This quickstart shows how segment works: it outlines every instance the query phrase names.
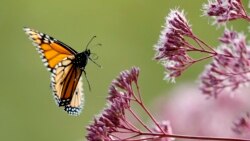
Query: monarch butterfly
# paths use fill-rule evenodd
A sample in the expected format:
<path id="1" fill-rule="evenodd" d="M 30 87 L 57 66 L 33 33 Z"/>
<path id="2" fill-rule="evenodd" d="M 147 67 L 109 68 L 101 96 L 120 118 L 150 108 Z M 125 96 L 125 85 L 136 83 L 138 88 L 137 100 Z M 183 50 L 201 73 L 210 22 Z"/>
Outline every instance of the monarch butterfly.
<path id="1" fill-rule="evenodd" d="M 91 51 L 87 48 L 89 44 L 93 38 L 89 41 L 85 50 L 79 53 L 73 49 L 69 46 L 58 40 L 50 36 L 30 28 L 23 28 L 25 32 L 33 42 L 38 52 L 39 53 L 44 64 L 51 73 L 51 86 L 56 104 L 60 107 L 64 107 L 64 110 L 70 115 L 76 116 L 80 114 L 82 110 L 83 106 L 83 91 L 81 77 L 83 71 L 86 77 L 85 68 L 87 64 L 89 59 L 95 63 L 90 57 Z M 88 78 L 87 81 L 88 83 Z"/>

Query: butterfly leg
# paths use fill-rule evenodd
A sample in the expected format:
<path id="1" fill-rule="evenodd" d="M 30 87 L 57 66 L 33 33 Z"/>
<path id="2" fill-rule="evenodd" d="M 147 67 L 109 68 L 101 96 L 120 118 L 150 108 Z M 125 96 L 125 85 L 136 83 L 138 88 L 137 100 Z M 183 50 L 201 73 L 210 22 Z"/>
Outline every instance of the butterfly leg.
<path id="1" fill-rule="evenodd" d="M 89 88 L 90 92 L 91 91 L 91 87 L 89 81 L 85 70 L 83 70 L 84 74 L 88 84 Z"/>

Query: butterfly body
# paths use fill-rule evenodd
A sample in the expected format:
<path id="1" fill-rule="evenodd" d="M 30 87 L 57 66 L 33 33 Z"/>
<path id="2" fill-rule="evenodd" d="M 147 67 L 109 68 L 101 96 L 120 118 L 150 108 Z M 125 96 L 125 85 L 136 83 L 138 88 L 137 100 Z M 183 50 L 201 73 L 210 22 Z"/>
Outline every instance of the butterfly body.
<path id="1" fill-rule="evenodd" d="M 81 77 L 83 71 L 86 76 L 85 68 L 88 62 L 89 57 L 91 53 L 89 49 L 79 53 L 73 49 L 69 46 L 58 40 L 46 34 L 42 33 L 30 28 L 24 28 L 25 32 L 33 42 L 33 43 L 37 48 L 37 50 L 41 57 L 44 64 L 51 73 L 51 86 L 56 104 L 61 107 L 63 107 L 66 112 L 71 115 L 78 115 L 81 113 L 83 106 L 83 91 Z"/>
<path id="2" fill-rule="evenodd" d="M 88 59 L 91 53 L 89 49 L 88 49 L 84 51 L 75 55 L 75 61 L 74 59 L 72 63 L 78 67 L 82 70 L 84 71 L 86 66 L 88 62 Z"/>

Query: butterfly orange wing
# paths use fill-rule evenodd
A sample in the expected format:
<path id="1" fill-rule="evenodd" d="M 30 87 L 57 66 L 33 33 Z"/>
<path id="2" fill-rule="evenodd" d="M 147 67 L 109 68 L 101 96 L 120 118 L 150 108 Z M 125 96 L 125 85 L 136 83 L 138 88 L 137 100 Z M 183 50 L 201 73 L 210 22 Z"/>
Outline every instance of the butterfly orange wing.
<path id="1" fill-rule="evenodd" d="M 39 32 L 30 28 L 24 28 L 25 33 L 26 33 L 33 42 L 33 43 L 37 48 L 37 50 L 41 56 L 42 60 L 44 64 L 48 69 L 50 71 L 52 71 L 58 63 L 64 59 L 65 58 L 71 55 L 75 55 L 77 52 L 71 48 L 67 45 L 54 38 L 47 35 Z"/>

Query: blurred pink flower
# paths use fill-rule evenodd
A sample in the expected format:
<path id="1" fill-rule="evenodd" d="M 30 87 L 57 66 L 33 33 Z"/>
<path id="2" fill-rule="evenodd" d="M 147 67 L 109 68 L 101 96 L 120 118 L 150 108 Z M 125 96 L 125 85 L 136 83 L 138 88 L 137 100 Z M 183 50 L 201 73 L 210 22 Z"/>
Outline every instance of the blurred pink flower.
<path id="1" fill-rule="evenodd" d="M 238 134 L 242 135 L 243 136 L 249 136 L 250 132 L 250 116 L 249 112 L 242 114 L 239 118 L 234 121 L 234 127 L 233 125 L 232 130 Z"/>
<path id="2" fill-rule="evenodd" d="M 189 84 L 185 84 L 177 87 L 171 92 L 170 91 L 171 96 L 158 98 L 154 103 L 154 109 L 158 115 L 158 120 L 167 120 L 171 121 L 172 129 L 175 134 L 190 135 L 204 136 L 223 137 L 248 138 L 250 138 L 250 132 L 249 132 L 243 136 L 235 133 L 232 129 L 234 126 L 234 122 L 240 114 L 245 112 L 250 109 L 250 103 L 249 101 L 250 97 L 249 93 L 249 89 L 241 89 L 242 94 L 231 97 L 226 93 L 222 93 L 218 99 L 206 99 L 197 88 L 198 87 Z"/>

